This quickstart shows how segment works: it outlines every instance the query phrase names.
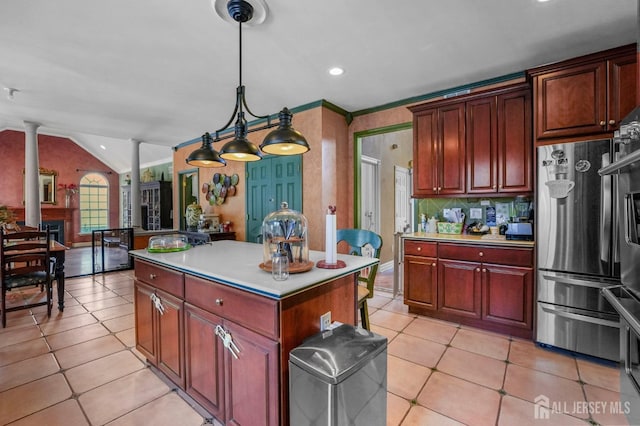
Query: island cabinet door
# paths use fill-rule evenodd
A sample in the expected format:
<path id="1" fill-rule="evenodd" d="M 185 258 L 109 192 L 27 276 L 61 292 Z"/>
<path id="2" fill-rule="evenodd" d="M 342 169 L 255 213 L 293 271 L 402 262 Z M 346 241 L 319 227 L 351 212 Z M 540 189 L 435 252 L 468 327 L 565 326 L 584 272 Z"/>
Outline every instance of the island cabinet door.
<path id="1" fill-rule="evenodd" d="M 483 296 L 483 320 L 493 323 L 527 329 L 532 329 L 533 285 L 533 268 L 512 267 L 499 265 L 482 264 Z"/>
<path id="2" fill-rule="evenodd" d="M 229 321 L 224 321 L 224 330 L 230 334 L 237 349 L 237 358 L 233 355 L 231 350 L 225 350 L 225 368 L 226 424 L 241 426 L 275 426 L 280 424 L 279 414 L 280 402 L 280 379 L 278 366 L 279 348 L 278 343 L 234 323 Z"/>
<path id="3" fill-rule="evenodd" d="M 157 367 L 164 373 L 176 384 L 184 389 L 185 385 L 184 378 L 184 330 L 183 301 L 162 291 L 158 290 L 155 293 L 157 307 L 155 312 L 157 324 Z"/>
<path id="4" fill-rule="evenodd" d="M 136 342 L 136 347 L 146 358 L 150 363 L 157 366 L 156 345 L 156 327 L 154 319 L 155 317 L 155 307 L 150 296 L 155 292 L 153 288 L 143 284 L 136 280 L 134 297 L 135 305 L 135 320 Z"/>
<path id="5" fill-rule="evenodd" d="M 224 419 L 224 347 L 221 340 L 216 334 L 216 326 L 223 323 L 222 318 L 189 304 L 185 302 L 185 348 L 186 370 L 186 392 L 216 418 L 220 420 Z"/>
<path id="6" fill-rule="evenodd" d="M 480 263 L 448 260 L 444 260 L 440 259 L 438 263 L 438 310 L 441 312 L 471 318 L 481 318 L 481 272 Z"/>

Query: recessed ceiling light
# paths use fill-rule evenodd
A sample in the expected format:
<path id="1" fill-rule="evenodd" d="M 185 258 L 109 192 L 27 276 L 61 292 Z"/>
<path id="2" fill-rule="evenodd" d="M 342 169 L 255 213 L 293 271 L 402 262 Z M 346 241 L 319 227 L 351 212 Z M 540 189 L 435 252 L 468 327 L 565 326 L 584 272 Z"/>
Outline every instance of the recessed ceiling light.
<path id="1" fill-rule="evenodd" d="M 539 2 L 543 3 L 548 1 L 550 0 L 536 0 Z"/>
<path id="2" fill-rule="evenodd" d="M 329 69 L 329 74 L 333 76 L 338 76 L 343 74 L 344 72 L 344 70 L 342 68 L 338 67 L 334 67 Z"/>
<path id="3" fill-rule="evenodd" d="M 106 150 L 106 147 L 104 145 L 100 145 L 100 148 L 104 150 Z"/>

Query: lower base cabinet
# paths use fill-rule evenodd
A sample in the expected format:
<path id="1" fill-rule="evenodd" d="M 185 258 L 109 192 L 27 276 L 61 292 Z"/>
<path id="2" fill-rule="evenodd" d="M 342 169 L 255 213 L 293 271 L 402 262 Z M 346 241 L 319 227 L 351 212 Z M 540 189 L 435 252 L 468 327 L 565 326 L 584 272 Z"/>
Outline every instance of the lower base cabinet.
<path id="1" fill-rule="evenodd" d="M 215 333 L 216 325 L 222 323 L 222 318 L 193 306 L 187 303 L 185 307 L 185 341 L 186 363 L 186 392 L 216 418 L 225 419 L 224 400 L 224 347 L 222 342 Z"/>
<path id="2" fill-rule="evenodd" d="M 483 265 L 482 273 L 483 285 L 483 305 L 482 309 L 484 321 L 499 325 L 510 326 L 529 330 L 532 326 L 533 292 L 533 268 L 515 267 L 509 267 L 497 265 Z"/>
<path id="3" fill-rule="evenodd" d="M 172 381 L 184 390 L 184 355 L 182 341 L 184 333 L 183 306 L 183 301 L 165 292 L 136 281 L 135 286 L 135 298 L 137 349 L 146 356 L 148 361 L 159 369 Z"/>
<path id="4" fill-rule="evenodd" d="M 441 312 L 471 318 L 481 319 L 481 283 L 479 265 L 475 263 L 458 261 L 444 260 L 440 259 L 438 263 L 438 310 Z"/>
<path id="5" fill-rule="evenodd" d="M 221 423 L 236 426 L 289 426 L 288 389 L 288 357 L 291 350 L 319 331 L 319 316 L 330 310 L 335 321 L 351 324 L 356 324 L 356 272 L 308 288 L 280 299 L 266 297 L 221 283 L 141 260 L 135 259 L 135 304 L 136 348 L 157 368 Z M 228 336 L 228 346 L 222 338 Z"/>
<path id="6" fill-rule="evenodd" d="M 271 403 L 278 394 L 278 343 L 227 320 L 187 303 L 185 307 L 186 327 L 185 335 L 186 357 L 186 392 L 213 415 L 219 419 L 226 419 L 226 424 L 241 425 L 278 425 L 278 407 Z M 236 359 L 215 332 L 218 327 L 229 333 L 242 356 Z"/>
<path id="7" fill-rule="evenodd" d="M 532 338 L 533 332 L 533 248 L 486 246 L 474 244 L 464 244 L 410 240 L 404 240 L 404 271 L 405 303 L 411 312 L 525 338 Z"/>

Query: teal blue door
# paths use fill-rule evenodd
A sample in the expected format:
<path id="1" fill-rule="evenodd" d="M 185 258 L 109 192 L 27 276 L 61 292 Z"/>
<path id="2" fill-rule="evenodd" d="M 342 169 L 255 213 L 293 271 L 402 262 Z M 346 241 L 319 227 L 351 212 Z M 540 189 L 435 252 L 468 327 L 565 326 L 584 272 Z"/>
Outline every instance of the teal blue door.
<path id="1" fill-rule="evenodd" d="M 246 163 L 246 180 L 247 184 L 246 199 L 247 212 L 246 233 L 246 241 L 253 242 L 261 242 L 262 229 L 261 228 L 264 217 L 268 214 L 280 208 L 281 202 L 286 201 L 292 210 L 302 211 L 302 160 L 300 155 L 293 156 L 279 156 L 265 157 L 260 161 Z"/>

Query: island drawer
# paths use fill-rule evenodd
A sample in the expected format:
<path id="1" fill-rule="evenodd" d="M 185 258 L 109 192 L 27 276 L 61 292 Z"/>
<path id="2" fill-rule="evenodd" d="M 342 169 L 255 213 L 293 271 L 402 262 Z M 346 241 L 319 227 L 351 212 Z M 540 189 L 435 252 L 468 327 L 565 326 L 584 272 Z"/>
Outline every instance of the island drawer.
<path id="1" fill-rule="evenodd" d="M 504 265 L 528 267 L 532 267 L 533 263 L 533 250 L 528 248 L 506 247 L 494 247 L 478 245 L 471 245 L 447 243 L 439 243 L 438 250 L 438 257 L 441 258 L 466 261 L 471 261 Z"/>
<path id="2" fill-rule="evenodd" d="M 136 259 L 135 264 L 135 275 L 136 279 L 180 298 L 184 298 L 184 274 L 180 272 L 172 270 Z"/>
<path id="3" fill-rule="evenodd" d="M 437 257 L 437 243 L 433 242 L 422 241 L 412 240 L 404 240 L 404 254 L 408 255 L 412 255 L 430 257 Z"/>
<path id="4" fill-rule="evenodd" d="M 187 275 L 185 281 L 185 301 L 209 312 L 227 319 L 273 339 L 278 339 L 278 302 L 264 297 L 209 280 Z"/>

